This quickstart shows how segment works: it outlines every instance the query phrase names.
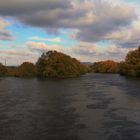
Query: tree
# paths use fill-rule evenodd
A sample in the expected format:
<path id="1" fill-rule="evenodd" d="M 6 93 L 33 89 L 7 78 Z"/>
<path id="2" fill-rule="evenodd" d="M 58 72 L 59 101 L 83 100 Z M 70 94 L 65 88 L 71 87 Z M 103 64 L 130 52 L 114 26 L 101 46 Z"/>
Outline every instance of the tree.
<path id="1" fill-rule="evenodd" d="M 32 77 L 36 76 L 37 72 L 36 66 L 32 63 L 28 62 L 25 62 L 19 66 L 16 71 L 15 76 L 20 77 Z"/>
<path id="2" fill-rule="evenodd" d="M 8 66 L 6 67 L 7 69 L 6 77 L 7 76 L 13 77 L 11 76 L 16 76 L 17 72 L 17 69 L 19 69 L 15 66 Z"/>
<path id="3" fill-rule="evenodd" d="M 122 75 L 126 75 L 131 76 L 140 77 L 140 47 L 137 47 L 139 48 L 133 51 L 130 51 L 127 55 L 124 62 L 121 62 L 120 67 L 120 74 Z"/>
<path id="4" fill-rule="evenodd" d="M 0 76 L 5 76 L 7 71 L 6 67 L 1 63 L 0 64 Z"/>
<path id="5" fill-rule="evenodd" d="M 111 60 L 109 60 L 105 61 L 97 62 L 90 66 L 90 72 L 103 73 L 118 73 L 119 71 L 119 63 L 115 62 Z"/>
<path id="6" fill-rule="evenodd" d="M 70 77 L 75 77 L 85 73 L 86 71 L 86 67 L 77 60 L 75 58 L 71 58 L 71 57 L 60 52 L 54 51 L 49 51 L 47 52 L 42 54 L 40 58 L 38 59 L 37 64 L 36 62 L 38 76 L 43 77 L 57 77 L 61 78 Z"/>

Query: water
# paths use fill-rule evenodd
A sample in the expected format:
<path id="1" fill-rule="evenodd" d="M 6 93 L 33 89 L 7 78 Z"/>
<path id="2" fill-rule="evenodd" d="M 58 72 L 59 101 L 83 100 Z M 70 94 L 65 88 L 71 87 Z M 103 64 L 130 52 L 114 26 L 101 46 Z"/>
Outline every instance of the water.
<path id="1" fill-rule="evenodd" d="M 0 140 L 140 140 L 140 79 L 128 78 L 122 77 L 118 75 L 94 74 L 88 74 L 79 78 L 65 79 L 57 80 L 59 79 L 49 79 L 45 80 L 37 79 L 29 79 L 7 78 L 1 78 L 0 81 Z"/>

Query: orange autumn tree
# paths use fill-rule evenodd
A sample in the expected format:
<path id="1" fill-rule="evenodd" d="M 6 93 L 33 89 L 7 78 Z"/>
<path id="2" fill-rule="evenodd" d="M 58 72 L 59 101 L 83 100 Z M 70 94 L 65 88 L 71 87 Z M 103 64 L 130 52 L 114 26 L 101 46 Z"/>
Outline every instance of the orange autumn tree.
<path id="1" fill-rule="evenodd" d="M 58 77 L 62 78 L 69 77 L 73 77 L 80 76 L 80 75 L 85 73 L 86 71 L 86 67 L 77 60 L 75 58 L 71 58 L 71 57 L 60 52 L 54 51 L 49 51 L 47 52 L 42 54 L 40 58 L 38 60 L 36 64 L 38 73 L 38 76 L 43 77 Z"/>
<path id="2" fill-rule="evenodd" d="M 115 62 L 111 60 L 109 60 L 105 61 L 95 62 L 94 64 L 90 66 L 90 72 L 101 73 L 118 73 L 119 71 L 119 63 Z"/>
<path id="3" fill-rule="evenodd" d="M 36 67 L 33 63 L 29 62 L 25 62 L 22 64 L 16 69 L 15 76 L 20 77 L 32 77 L 36 76 L 37 72 Z"/>
<path id="4" fill-rule="evenodd" d="M 124 62 L 121 62 L 120 69 L 120 74 L 122 75 L 126 75 L 131 76 L 140 77 L 140 47 L 137 47 L 139 48 L 133 51 L 130 51 L 127 55 Z"/>
<path id="5" fill-rule="evenodd" d="M 0 64 L 0 76 L 5 76 L 7 72 L 7 68 L 1 63 Z"/>

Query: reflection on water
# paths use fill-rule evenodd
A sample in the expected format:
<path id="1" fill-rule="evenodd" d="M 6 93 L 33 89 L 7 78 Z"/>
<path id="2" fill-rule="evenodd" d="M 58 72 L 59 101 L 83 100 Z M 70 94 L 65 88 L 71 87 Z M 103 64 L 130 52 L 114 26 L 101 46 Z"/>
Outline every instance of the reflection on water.
<path id="1" fill-rule="evenodd" d="M 56 79 L 49 79 L 45 80 L 37 79 L 29 79 L 7 78 L 1 78 L 0 81 L 0 140 L 94 140 L 140 140 L 140 80 L 122 77 L 118 75 L 94 74 L 88 74 L 79 78 L 65 79 L 60 80 Z"/>

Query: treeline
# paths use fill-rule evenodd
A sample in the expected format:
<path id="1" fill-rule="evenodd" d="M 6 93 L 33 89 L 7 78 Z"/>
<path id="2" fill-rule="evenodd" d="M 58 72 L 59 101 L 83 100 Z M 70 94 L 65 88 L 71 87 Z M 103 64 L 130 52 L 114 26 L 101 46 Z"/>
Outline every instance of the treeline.
<path id="1" fill-rule="evenodd" d="M 89 66 L 85 65 L 81 63 L 76 59 L 64 54 L 60 52 L 54 51 L 49 51 L 45 53 L 44 52 L 38 60 L 36 64 L 31 63 L 29 62 L 25 62 L 19 66 L 17 67 L 6 67 L 0 63 L 0 76 L 6 76 L 25 77 L 54 77 L 61 78 L 76 77 L 86 73 L 86 72 L 105 73 L 118 73 L 122 75 L 131 76 L 140 77 L 140 46 L 139 48 L 133 51 L 130 51 L 127 55 L 124 61 L 119 63 L 111 60 L 96 62 Z"/>
<path id="2" fill-rule="evenodd" d="M 92 65 L 90 67 L 90 72 L 101 73 L 119 73 L 120 69 L 119 68 L 119 63 L 115 62 L 111 60 L 106 60 L 108 61 L 104 61 L 96 62 Z"/>
<path id="3" fill-rule="evenodd" d="M 79 62 L 77 59 L 71 57 L 60 52 L 54 51 L 49 51 L 47 52 L 42 54 L 40 58 L 38 60 L 36 64 L 31 63 L 29 62 L 25 62 L 18 67 L 6 67 L 1 64 L 0 65 L 0 76 L 7 76 L 24 77 L 56 77 L 60 78 L 75 77 L 79 76 L 86 73 L 87 71 L 87 67 Z"/>
<path id="4" fill-rule="evenodd" d="M 139 48 L 133 51 L 130 51 L 127 55 L 124 61 L 119 63 L 117 62 L 113 62 L 115 61 L 109 60 L 105 61 L 97 62 L 90 66 L 90 72 L 101 73 L 118 73 L 122 75 L 131 76 L 140 77 L 140 47 L 137 47 Z"/>
<path id="5" fill-rule="evenodd" d="M 0 64 L 0 76 L 5 76 L 7 72 L 7 68 L 1 63 Z"/>

